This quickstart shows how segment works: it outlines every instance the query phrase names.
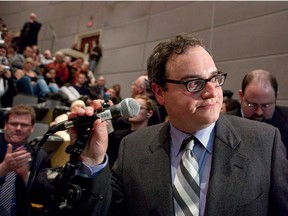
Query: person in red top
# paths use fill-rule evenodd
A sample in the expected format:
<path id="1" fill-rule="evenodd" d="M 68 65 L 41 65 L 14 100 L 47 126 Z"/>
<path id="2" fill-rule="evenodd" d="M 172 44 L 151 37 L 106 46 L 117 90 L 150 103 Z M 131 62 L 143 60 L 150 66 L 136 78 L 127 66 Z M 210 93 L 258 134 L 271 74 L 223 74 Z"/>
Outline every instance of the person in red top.
<path id="1" fill-rule="evenodd" d="M 52 68 L 56 70 L 56 77 L 60 78 L 59 79 L 59 83 L 57 83 L 60 87 L 62 86 L 68 81 L 69 77 L 69 73 L 67 65 L 64 61 L 64 54 L 61 52 L 59 51 L 55 53 L 55 60 L 47 65 L 48 68 Z"/>

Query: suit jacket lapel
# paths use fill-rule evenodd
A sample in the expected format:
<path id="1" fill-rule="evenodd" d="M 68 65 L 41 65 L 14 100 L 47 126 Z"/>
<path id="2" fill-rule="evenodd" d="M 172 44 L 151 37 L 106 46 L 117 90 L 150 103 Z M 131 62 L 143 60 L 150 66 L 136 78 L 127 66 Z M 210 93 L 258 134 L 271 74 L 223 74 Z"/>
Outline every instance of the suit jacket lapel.
<path id="1" fill-rule="evenodd" d="M 155 139 L 150 139 L 154 141 L 148 144 L 151 152 L 145 159 L 145 163 L 142 163 L 143 185 L 144 193 L 147 204 L 150 211 L 150 215 L 173 215 L 173 204 L 171 182 L 170 159 L 170 148 L 169 123 L 166 123 L 161 129 L 157 135 Z M 155 142 L 156 139 L 158 142 Z"/>
<path id="2" fill-rule="evenodd" d="M 216 124 L 216 133 L 213 148 L 212 164 L 209 183 L 207 195 L 205 215 L 234 215 L 237 206 L 240 200 L 242 188 L 244 187 L 244 179 L 246 170 L 250 160 L 243 155 L 239 154 L 236 150 L 238 145 L 240 145 L 241 139 L 237 134 L 232 125 L 227 121 L 225 117 L 221 116 Z"/>

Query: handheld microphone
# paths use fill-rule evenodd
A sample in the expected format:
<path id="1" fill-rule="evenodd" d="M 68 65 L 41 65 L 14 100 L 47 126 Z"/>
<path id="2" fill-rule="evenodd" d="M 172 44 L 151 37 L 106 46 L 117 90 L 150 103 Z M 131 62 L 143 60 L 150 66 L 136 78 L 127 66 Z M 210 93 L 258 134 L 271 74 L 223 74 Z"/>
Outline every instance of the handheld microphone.
<path id="1" fill-rule="evenodd" d="M 127 98 L 123 100 L 118 104 L 111 106 L 99 113 L 95 113 L 94 115 L 90 116 L 85 116 L 77 117 L 73 119 L 67 121 L 61 122 L 54 126 L 50 128 L 50 132 L 55 133 L 55 132 L 68 129 L 72 127 L 80 128 L 83 127 L 92 127 L 94 122 L 96 119 L 109 120 L 113 118 L 119 117 L 121 116 L 127 118 L 133 117 L 137 115 L 138 114 L 140 110 L 140 106 L 138 102 L 135 99 L 131 98 Z"/>

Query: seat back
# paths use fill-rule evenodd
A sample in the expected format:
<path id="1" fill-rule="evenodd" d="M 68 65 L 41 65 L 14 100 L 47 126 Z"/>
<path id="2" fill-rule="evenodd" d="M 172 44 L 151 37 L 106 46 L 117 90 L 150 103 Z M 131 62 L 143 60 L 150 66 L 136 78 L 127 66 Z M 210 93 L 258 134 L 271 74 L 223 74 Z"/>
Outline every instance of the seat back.
<path id="1" fill-rule="evenodd" d="M 12 104 L 13 106 L 21 104 L 24 104 L 33 106 L 37 106 L 38 102 L 38 97 L 30 95 L 22 94 L 16 94 L 18 95 L 14 96 L 13 100 L 13 104 Z"/>
<path id="2" fill-rule="evenodd" d="M 28 141 L 32 141 L 33 140 L 37 137 L 41 137 L 47 132 L 49 128 L 49 124 L 47 123 L 40 122 L 36 122 L 34 126 L 34 130 L 30 136 L 28 140 Z"/>

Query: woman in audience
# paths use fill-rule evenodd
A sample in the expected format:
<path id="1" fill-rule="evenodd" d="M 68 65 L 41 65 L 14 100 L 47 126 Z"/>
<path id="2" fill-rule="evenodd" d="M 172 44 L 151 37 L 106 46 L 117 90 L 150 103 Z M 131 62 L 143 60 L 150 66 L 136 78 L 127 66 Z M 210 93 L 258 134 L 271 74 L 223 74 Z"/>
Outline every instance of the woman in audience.
<path id="1" fill-rule="evenodd" d="M 120 143 L 123 137 L 137 130 L 139 130 L 148 126 L 148 121 L 151 116 L 152 116 L 153 112 L 152 102 L 147 96 L 143 95 L 137 95 L 133 98 L 139 103 L 140 107 L 140 112 L 135 116 L 128 119 L 128 120 L 131 125 L 131 127 L 127 129 L 123 129 L 117 130 L 109 134 L 108 145 L 107 153 L 109 157 L 109 163 L 110 167 L 112 167 L 118 156 L 118 151 Z"/>
<path id="2" fill-rule="evenodd" d="M 14 77 L 16 78 L 16 83 L 19 93 L 25 93 L 30 95 L 37 96 L 43 98 L 48 97 L 51 92 L 46 82 L 42 76 L 38 76 L 37 73 L 32 70 L 33 65 L 34 67 L 34 62 L 32 58 L 26 58 L 23 65 L 23 69 L 19 69 L 15 71 Z"/>

